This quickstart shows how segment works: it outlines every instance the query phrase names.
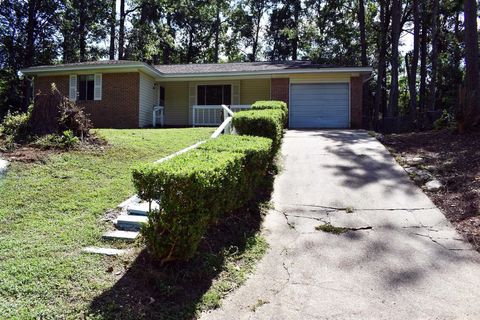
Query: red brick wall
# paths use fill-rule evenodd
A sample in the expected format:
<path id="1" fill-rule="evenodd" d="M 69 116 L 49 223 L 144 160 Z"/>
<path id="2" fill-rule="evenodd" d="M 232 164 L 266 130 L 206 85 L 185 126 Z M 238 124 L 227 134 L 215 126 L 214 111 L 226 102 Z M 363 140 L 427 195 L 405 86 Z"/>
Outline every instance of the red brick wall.
<path id="1" fill-rule="evenodd" d="M 94 126 L 100 128 L 137 128 L 139 125 L 139 73 L 132 72 L 130 73 L 108 73 L 102 75 L 102 100 L 98 101 L 77 101 L 77 104 L 84 107 L 86 112 L 89 114 Z M 68 97 L 69 83 L 69 75 L 61 76 L 47 76 L 37 77 L 34 84 L 36 93 L 50 91 L 51 83 L 55 83 L 60 92 Z"/>
<path id="2" fill-rule="evenodd" d="M 286 102 L 288 105 L 289 101 L 289 78 L 272 78 L 271 81 L 271 99 L 273 100 L 277 100 Z"/>
<path id="3" fill-rule="evenodd" d="M 357 77 L 351 77 L 351 83 L 350 81 L 351 91 L 351 128 L 363 128 L 363 77 L 359 76 Z"/>

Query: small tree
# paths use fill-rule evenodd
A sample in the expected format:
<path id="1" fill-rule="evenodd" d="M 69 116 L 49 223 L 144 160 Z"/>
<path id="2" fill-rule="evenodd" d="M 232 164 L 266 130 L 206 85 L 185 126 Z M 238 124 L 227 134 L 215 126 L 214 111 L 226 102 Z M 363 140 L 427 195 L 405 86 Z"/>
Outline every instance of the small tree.
<path id="1" fill-rule="evenodd" d="M 29 124 L 32 135 L 60 134 L 66 130 L 70 130 L 78 137 L 82 138 L 89 135 L 89 130 L 92 126 L 90 119 L 88 118 L 83 109 L 61 94 L 54 83 L 49 93 L 41 93 L 36 96 L 35 103 L 30 117 Z"/>

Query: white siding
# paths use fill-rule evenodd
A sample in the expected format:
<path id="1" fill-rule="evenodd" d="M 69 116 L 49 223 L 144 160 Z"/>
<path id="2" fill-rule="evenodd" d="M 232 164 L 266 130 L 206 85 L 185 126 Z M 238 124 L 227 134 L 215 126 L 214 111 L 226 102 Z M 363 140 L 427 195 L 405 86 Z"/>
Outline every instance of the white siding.
<path id="1" fill-rule="evenodd" d="M 150 77 L 141 73 L 140 72 L 139 91 L 139 127 L 146 127 L 152 125 L 152 117 L 153 107 L 156 103 L 155 98 L 156 96 L 154 86 L 155 83 L 153 78 Z"/>

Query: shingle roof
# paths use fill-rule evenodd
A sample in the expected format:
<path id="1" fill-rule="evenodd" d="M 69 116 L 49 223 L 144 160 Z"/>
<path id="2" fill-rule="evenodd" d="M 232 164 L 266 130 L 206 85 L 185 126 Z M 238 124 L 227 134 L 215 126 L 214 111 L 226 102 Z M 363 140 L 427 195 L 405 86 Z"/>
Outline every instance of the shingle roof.
<path id="1" fill-rule="evenodd" d="M 311 61 L 274 61 L 272 62 L 265 61 L 261 62 L 249 62 L 227 63 L 220 63 L 190 64 L 155 65 L 154 67 L 161 72 L 165 74 L 186 74 L 209 73 L 237 72 L 274 71 L 287 70 L 310 69 L 333 68 L 336 66 L 331 66 L 312 63 Z"/>
<path id="2" fill-rule="evenodd" d="M 135 68 L 141 68 L 154 76 L 178 77 L 193 76 L 243 74 L 262 74 L 277 73 L 310 71 L 325 72 L 343 71 L 348 72 L 371 72 L 370 68 L 363 68 L 343 66 L 342 67 L 336 66 L 317 64 L 310 61 L 276 61 L 225 63 L 212 63 L 160 65 L 153 66 L 143 62 L 123 60 L 101 60 L 97 61 L 74 63 L 37 66 L 21 70 L 24 74 L 33 74 L 49 72 L 72 71 L 72 70 L 110 68 L 126 68 L 130 67 Z"/>

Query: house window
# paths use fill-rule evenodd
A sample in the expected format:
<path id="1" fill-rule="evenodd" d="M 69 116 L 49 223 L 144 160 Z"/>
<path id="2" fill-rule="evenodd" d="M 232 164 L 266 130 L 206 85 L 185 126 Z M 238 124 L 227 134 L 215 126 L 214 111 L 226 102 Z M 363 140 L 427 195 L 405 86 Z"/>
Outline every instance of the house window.
<path id="1" fill-rule="evenodd" d="M 199 85 L 197 91 L 197 105 L 219 105 L 223 104 L 227 105 L 231 105 L 231 85 Z"/>
<path id="2" fill-rule="evenodd" d="M 159 105 L 161 106 L 165 106 L 165 88 L 163 87 L 159 87 Z"/>
<path id="3" fill-rule="evenodd" d="M 93 100 L 94 100 L 94 89 L 95 85 L 94 76 L 93 74 L 91 75 L 80 75 L 78 78 L 78 98 L 80 101 Z"/>

